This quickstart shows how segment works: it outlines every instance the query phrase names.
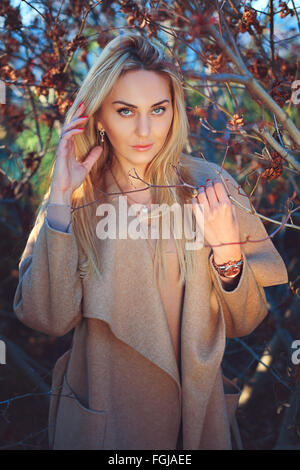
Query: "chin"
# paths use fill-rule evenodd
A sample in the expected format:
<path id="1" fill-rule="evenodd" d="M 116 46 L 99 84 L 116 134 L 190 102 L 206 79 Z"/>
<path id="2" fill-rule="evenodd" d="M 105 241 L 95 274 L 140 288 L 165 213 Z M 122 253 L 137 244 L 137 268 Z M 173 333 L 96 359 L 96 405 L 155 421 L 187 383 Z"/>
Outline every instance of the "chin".
<path id="1" fill-rule="evenodd" d="M 150 163 L 153 159 L 155 155 L 143 155 L 143 152 L 141 152 L 141 153 L 138 157 L 134 159 L 130 159 L 130 161 L 133 165 L 133 163 L 137 165 L 141 164 L 145 164 Z"/>

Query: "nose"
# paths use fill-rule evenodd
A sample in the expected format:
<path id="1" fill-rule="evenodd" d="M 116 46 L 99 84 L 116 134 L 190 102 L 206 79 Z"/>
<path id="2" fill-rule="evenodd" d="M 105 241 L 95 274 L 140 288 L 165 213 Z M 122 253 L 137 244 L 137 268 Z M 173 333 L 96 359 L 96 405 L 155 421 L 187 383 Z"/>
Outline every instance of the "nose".
<path id="1" fill-rule="evenodd" d="M 137 135 L 142 136 L 148 136 L 150 131 L 150 119 L 147 117 L 149 116 L 140 116 L 138 119 L 137 123 L 136 130 Z"/>

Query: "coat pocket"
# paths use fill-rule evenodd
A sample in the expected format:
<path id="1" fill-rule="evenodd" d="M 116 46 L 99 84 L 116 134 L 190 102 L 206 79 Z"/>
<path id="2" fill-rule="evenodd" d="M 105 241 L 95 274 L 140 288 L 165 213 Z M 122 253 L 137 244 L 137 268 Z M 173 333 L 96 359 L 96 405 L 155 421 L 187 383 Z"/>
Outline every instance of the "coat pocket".
<path id="1" fill-rule="evenodd" d="M 56 450 L 99 450 L 103 448 L 107 419 L 108 410 L 95 410 L 88 408 L 82 404 L 75 394 L 68 382 L 66 374 L 63 379 L 63 384 L 58 406 L 53 449 Z"/>

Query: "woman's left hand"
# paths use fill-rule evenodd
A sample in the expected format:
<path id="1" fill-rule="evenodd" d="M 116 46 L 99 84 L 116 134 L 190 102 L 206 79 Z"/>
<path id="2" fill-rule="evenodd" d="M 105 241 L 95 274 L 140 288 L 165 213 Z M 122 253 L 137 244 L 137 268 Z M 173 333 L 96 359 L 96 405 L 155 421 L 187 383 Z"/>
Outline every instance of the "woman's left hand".
<path id="1" fill-rule="evenodd" d="M 222 264 L 232 260 L 237 260 L 241 258 L 240 236 L 239 226 L 235 208 L 232 204 L 229 198 L 225 188 L 221 180 L 217 179 L 213 181 L 208 179 L 205 186 L 199 186 L 197 197 L 192 199 L 192 209 L 198 224 L 200 225 L 204 218 L 204 236 L 209 245 L 219 245 L 223 243 L 230 243 L 235 242 L 235 244 L 226 245 L 218 247 L 212 247 L 214 255 L 214 259 L 217 264 Z M 201 204 L 203 216 L 201 214 L 201 209 L 197 204 Z"/>

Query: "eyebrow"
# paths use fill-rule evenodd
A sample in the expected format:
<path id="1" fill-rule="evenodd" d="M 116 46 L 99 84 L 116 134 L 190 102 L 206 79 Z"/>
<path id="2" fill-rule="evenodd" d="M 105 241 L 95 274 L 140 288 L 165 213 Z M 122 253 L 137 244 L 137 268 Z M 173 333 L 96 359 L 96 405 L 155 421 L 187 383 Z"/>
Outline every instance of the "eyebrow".
<path id="1" fill-rule="evenodd" d="M 119 103 L 133 108 L 137 109 L 138 107 L 132 104 L 127 103 L 123 101 L 115 101 L 113 102 L 112 103 L 112 104 L 116 104 Z M 154 107 L 161 104 L 165 102 L 169 102 L 169 100 L 167 99 L 165 99 L 161 101 L 152 105 L 151 107 Z"/>

